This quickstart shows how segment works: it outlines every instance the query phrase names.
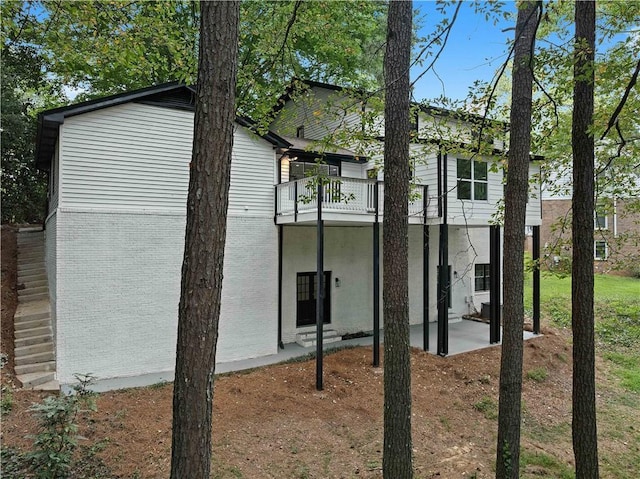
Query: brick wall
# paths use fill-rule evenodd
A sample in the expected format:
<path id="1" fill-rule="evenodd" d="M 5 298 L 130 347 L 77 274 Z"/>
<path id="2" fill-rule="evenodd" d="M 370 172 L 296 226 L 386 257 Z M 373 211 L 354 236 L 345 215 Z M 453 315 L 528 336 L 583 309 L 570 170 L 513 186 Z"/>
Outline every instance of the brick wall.
<path id="1" fill-rule="evenodd" d="M 166 371 L 169 380 L 173 374 L 185 223 L 185 215 L 165 214 L 79 212 L 61 209 L 58 214 L 57 341 L 58 378 L 62 384 L 73 382 L 73 373 L 93 373 L 100 379 L 146 375 Z M 273 221 L 265 218 L 237 218 L 229 217 L 217 362 L 251 357 L 276 352 L 277 342 L 277 236 Z"/>
<path id="2" fill-rule="evenodd" d="M 607 260 L 594 260 L 594 271 L 602 273 L 630 274 L 633 269 L 638 267 L 640 246 L 638 239 L 640 232 L 640 214 L 632 211 L 632 205 L 630 201 L 618 200 L 616 204 L 616 217 L 611 214 L 607 214 L 607 229 L 594 231 L 594 239 L 607 241 Z M 541 230 L 541 239 L 542 255 L 546 266 L 550 268 L 570 265 L 571 253 L 571 199 L 561 199 L 557 200 L 543 200 L 542 205 L 543 220 Z M 554 258 L 559 258 L 559 264 L 554 264 Z M 614 237 L 614 230 L 618 234 Z"/>

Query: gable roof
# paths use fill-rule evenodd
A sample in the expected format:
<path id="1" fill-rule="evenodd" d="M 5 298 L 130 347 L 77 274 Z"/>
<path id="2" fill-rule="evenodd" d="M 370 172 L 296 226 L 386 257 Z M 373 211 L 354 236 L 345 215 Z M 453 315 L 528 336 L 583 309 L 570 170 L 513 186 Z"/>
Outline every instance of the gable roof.
<path id="1" fill-rule="evenodd" d="M 346 87 L 315 81 L 302 79 L 293 77 L 284 94 L 279 97 L 273 111 L 274 114 L 284 107 L 287 101 L 291 100 L 297 88 L 302 92 L 315 88 L 321 88 L 337 92 L 350 91 L 364 97 L 369 97 L 374 95 L 378 92 L 369 92 L 358 88 Z M 508 128 L 508 123 L 489 118 L 486 118 L 481 115 L 465 112 L 456 111 L 430 105 L 420 102 L 412 102 L 411 106 L 428 115 L 446 117 L 471 123 L 477 124 L 484 123 L 488 125 L 500 126 L 506 129 Z"/>
<path id="2" fill-rule="evenodd" d="M 36 141 L 36 167 L 48 170 L 59 134 L 59 126 L 64 123 L 65 118 L 71 117 L 106 108 L 132 102 L 140 103 L 168 108 L 195 111 L 195 88 L 180 82 L 172 82 L 121 93 L 44 111 L 39 114 Z M 237 117 L 235 122 L 249 129 L 277 147 L 287 147 L 292 146 L 288 141 L 272 132 L 260 133 L 253 121 L 245 117 Z"/>

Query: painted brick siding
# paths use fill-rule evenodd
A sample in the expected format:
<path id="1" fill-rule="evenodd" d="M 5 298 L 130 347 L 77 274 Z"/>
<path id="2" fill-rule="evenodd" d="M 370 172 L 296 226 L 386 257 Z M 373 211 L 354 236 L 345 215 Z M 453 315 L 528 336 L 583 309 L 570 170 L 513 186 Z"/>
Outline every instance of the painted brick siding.
<path id="1" fill-rule="evenodd" d="M 45 265 L 48 283 L 50 304 L 52 330 L 54 341 L 56 337 L 56 296 L 57 290 L 56 286 L 57 282 L 57 215 L 55 212 L 49 215 L 46 221 L 45 238 Z"/>
<path id="2" fill-rule="evenodd" d="M 58 378 L 62 384 L 73 381 L 73 373 L 95 373 L 100 379 L 141 375 L 162 372 L 172 372 L 174 367 L 178 309 L 185 222 L 185 216 L 178 214 L 85 213 L 60 209 L 58 215 L 58 263 L 57 301 L 58 319 L 57 342 Z M 229 217 L 220 331 L 217 360 L 221 362 L 276 352 L 277 298 L 277 243 L 272 220 Z"/>

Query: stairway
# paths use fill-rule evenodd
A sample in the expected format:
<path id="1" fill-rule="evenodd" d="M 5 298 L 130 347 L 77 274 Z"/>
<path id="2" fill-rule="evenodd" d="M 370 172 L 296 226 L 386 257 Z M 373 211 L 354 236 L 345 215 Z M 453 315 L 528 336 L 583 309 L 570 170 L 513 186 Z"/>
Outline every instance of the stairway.
<path id="1" fill-rule="evenodd" d="M 316 346 L 317 333 L 314 330 L 313 332 L 301 333 L 296 334 L 296 343 L 303 347 L 309 347 Z M 325 329 L 323 332 L 323 344 L 338 342 L 342 340 L 342 336 L 339 336 L 335 330 Z"/>
<path id="2" fill-rule="evenodd" d="M 18 305 L 14 318 L 14 335 L 15 373 L 25 389 L 52 390 L 59 390 L 59 385 L 55 378 L 55 351 L 53 341 L 48 285 L 45 267 L 44 250 L 44 233 L 41 228 L 20 228 L 17 239 L 18 251 Z"/>

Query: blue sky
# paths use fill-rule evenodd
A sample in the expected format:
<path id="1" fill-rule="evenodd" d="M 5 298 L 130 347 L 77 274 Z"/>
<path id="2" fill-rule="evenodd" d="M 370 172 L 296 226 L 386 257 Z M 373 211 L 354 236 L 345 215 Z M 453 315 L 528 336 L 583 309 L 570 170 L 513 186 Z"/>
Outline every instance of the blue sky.
<path id="1" fill-rule="evenodd" d="M 503 7 L 515 15 L 506 21 L 502 18 L 496 26 L 492 21 L 486 20 L 484 14 L 474 12 L 474 3 L 468 1 L 463 3 L 444 50 L 434 67 L 438 77 L 430 71 L 415 84 L 414 93 L 414 100 L 431 99 L 444 95 L 454 99 L 463 100 L 474 81 L 479 79 L 489 81 L 506 58 L 508 40 L 514 38 L 516 3 L 508 0 Z M 442 13 L 437 11 L 437 4 L 433 1 L 416 2 L 413 7 L 420 12 L 417 18 L 422 18 L 423 25 L 419 32 L 420 36 L 427 36 L 443 18 Z M 412 70 L 412 80 L 416 78 L 424 67 L 415 66 Z M 447 9 L 447 16 L 453 16 L 455 5 L 450 5 Z M 507 28 L 511 30 L 502 31 Z"/>

